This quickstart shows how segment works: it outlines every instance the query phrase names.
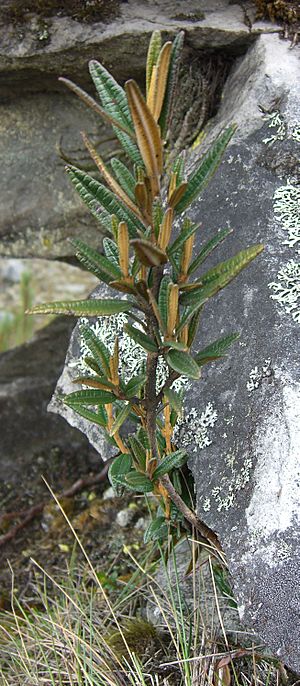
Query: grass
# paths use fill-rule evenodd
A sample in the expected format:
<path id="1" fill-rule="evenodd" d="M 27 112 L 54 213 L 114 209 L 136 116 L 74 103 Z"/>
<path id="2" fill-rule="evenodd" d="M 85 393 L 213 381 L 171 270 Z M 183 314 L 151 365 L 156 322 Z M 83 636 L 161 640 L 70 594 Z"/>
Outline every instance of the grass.
<path id="1" fill-rule="evenodd" d="M 33 303 L 33 294 L 32 277 L 30 272 L 24 271 L 21 276 L 19 300 L 19 305 L 11 312 L 7 312 L 0 321 L 0 353 L 17 346 L 29 340 L 32 336 L 35 329 L 35 323 L 34 319 L 25 315 L 25 311 L 31 307 Z"/>
<path id="2" fill-rule="evenodd" d="M 12 611 L 0 613 L 0 686 L 135 686 L 278 686 L 286 682 L 284 669 L 253 644 L 253 637 L 237 630 L 228 631 L 226 613 L 229 603 L 217 586 L 212 552 L 196 539 L 187 538 L 175 547 L 169 540 L 167 550 L 160 549 L 155 555 L 147 546 L 137 560 L 127 548 L 122 553 L 131 556 L 132 574 L 126 581 L 121 578 L 111 585 L 107 583 L 109 572 L 94 568 L 70 522 L 75 539 L 74 550 L 62 580 L 51 577 L 35 562 L 34 592 L 27 602 L 19 601 L 12 582 Z M 180 560 L 180 548 L 183 544 L 190 552 L 189 570 L 186 549 Z M 191 587 L 191 598 L 186 597 L 186 581 Z M 84 564 L 79 562 L 79 550 L 84 559 Z"/>

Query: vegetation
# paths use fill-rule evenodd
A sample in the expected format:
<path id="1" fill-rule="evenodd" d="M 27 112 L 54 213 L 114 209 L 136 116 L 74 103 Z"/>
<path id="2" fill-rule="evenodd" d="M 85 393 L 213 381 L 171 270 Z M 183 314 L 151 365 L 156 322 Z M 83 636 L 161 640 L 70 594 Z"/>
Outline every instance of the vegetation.
<path id="1" fill-rule="evenodd" d="M 34 330 L 34 320 L 27 317 L 25 313 L 32 305 L 33 294 L 32 285 L 32 278 L 30 272 L 23 272 L 21 277 L 20 288 L 20 304 L 14 311 L 5 313 L 2 319 L 0 319 L 0 353 L 22 344 L 31 338 Z"/>
<path id="2" fill-rule="evenodd" d="M 82 326 L 82 335 L 89 352 L 85 360 L 87 372 L 74 381 L 84 387 L 64 397 L 64 402 L 75 412 L 103 428 L 119 452 L 110 469 L 110 480 L 117 492 L 123 489 L 156 496 L 158 503 L 157 515 L 145 535 L 146 540 L 162 541 L 166 535 L 166 521 L 172 523 L 176 535 L 179 522 L 186 520 L 219 549 L 219 543 L 213 532 L 198 519 L 190 507 L 191 497 L 180 472 L 189 455 L 174 441 L 174 430 L 183 410 L 182 379 L 199 380 L 202 366 L 222 358 L 239 335 L 232 331 L 196 353 L 192 350 L 205 303 L 231 282 L 262 251 L 262 245 L 250 246 L 212 268 L 202 271 L 205 260 L 230 231 L 224 230 L 215 235 L 193 255 L 194 242 L 198 227 L 185 212 L 203 190 L 217 169 L 235 130 L 234 124 L 221 132 L 190 175 L 186 178 L 183 153 L 175 154 L 168 146 L 173 113 L 178 98 L 177 83 L 184 33 L 179 33 L 173 43 L 167 42 L 162 46 L 160 32 L 154 32 L 149 47 L 146 71 L 146 98 L 133 80 L 127 81 L 123 90 L 104 67 L 96 61 L 90 62 L 90 72 L 100 99 L 101 105 L 68 79 L 61 80 L 106 121 L 110 122 L 128 158 L 128 166 L 113 158 L 109 169 L 83 132 L 83 141 L 102 177 L 103 184 L 79 168 L 69 165 L 65 168 L 77 191 L 108 234 L 103 243 L 104 255 L 79 240 L 74 241 L 75 254 L 84 267 L 92 272 L 111 292 L 111 297 L 71 302 L 56 302 L 35 306 L 30 312 L 75 315 L 81 317 L 113 317 L 125 314 L 124 330 L 134 346 L 138 344 L 145 357 L 138 372 L 128 377 L 124 371 L 117 336 L 112 352 L 105 346 L 89 326 Z M 128 420 L 135 430 L 128 432 Z"/>

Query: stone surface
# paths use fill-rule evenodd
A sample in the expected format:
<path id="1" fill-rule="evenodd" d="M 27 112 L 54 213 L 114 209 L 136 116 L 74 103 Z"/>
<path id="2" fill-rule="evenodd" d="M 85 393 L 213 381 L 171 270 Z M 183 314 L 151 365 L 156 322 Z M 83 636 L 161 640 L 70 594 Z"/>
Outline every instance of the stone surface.
<path id="1" fill-rule="evenodd" d="M 104 140 L 108 130 L 100 124 L 98 119 L 58 82 L 58 75 L 67 76 L 93 92 L 88 70 L 88 61 L 92 58 L 99 58 L 121 82 L 132 76 L 139 81 L 143 75 L 147 46 L 153 29 L 162 29 L 165 35 L 173 36 L 181 27 L 186 30 L 186 49 L 190 62 L 194 54 L 221 52 L 230 62 L 248 48 L 259 33 L 280 30 L 274 24 L 257 22 L 250 29 L 253 18 L 253 7 L 251 2 L 231 4 L 226 0 L 196 0 L 175 2 L 162 0 L 137 2 L 130 0 L 120 6 L 120 16 L 107 23 L 82 24 L 67 17 L 55 17 L 42 20 L 33 16 L 25 22 L 9 26 L 0 21 L 0 155 L 3 162 L 0 173 L 0 255 L 18 257 L 66 258 L 74 253 L 68 237 L 84 235 L 87 241 L 95 246 L 99 245 L 99 225 L 87 212 L 66 176 L 57 149 L 59 143 L 68 158 L 79 165 L 87 160 L 82 148 L 80 132 L 83 128 L 96 140 Z"/>
<path id="2" fill-rule="evenodd" d="M 47 413 L 47 406 L 62 366 L 73 323 L 60 318 L 38 333 L 33 341 L 0 355 L 0 480 L 15 485 L 19 484 L 25 471 L 36 461 L 41 473 L 44 473 L 53 451 L 69 456 L 72 452 L 74 460 L 89 463 L 91 467 L 99 467 L 99 456 L 92 450 L 83 434 L 72 428 L 59 417 Z"/>
<path id="3" fill-rule="evenodd" d="M 199 517 L 217 532 L 227 556 L 241 618 L 279 658 L 296 671 L 300 671 L 299 629 L 300 625 L 299 569 L 300 557 L 299 521 L 300 517 L 299 427 L 300 413 L 299 362 L 299 312 L 300 270 L 298 252 L 299 232 L 299 190 L 295 173 L 299 135 L 298 54 L 275 36 L 262 36 L 239 62 L 226 84 L 219 114 L 208 129 L 205 145 L 230 121 L 236 121 L 239 127 L 218 172 L 199 200 L 194 203 L 189 215 L 202 225 L 201 242 L 226 225 L 235 231 L 210 260 L 208 266 L 227 258 L 247 245 L 262 242 L 266 246 L 263 254 L 234 282 L 205 307 L 203 325 L 195 347 L 199 349 L 219 337 L 233 331 L 240 331 L 241 337 L 225 360 L 203 368 L 201 383 L 187 386 L 185 419 L 177 429 L 178 443 L 185 444 L 191 453 L 190 465 L 194 473 Z M 59 389 L 70 390 L 70 378 L 80 357 L 80 343 L 78 328 L 74 334 L 71 348 Z M 202 152 L 196 149 L 191 157 L 191 166 Z M 92 435 L 89 427 L 89 438 L 96 446 L 99 438 Z M 72 423 L 83 428 L 82 421 L 73 417 Z M 107 341 L 107 329 L 100 324 L 100 328 Z"/>

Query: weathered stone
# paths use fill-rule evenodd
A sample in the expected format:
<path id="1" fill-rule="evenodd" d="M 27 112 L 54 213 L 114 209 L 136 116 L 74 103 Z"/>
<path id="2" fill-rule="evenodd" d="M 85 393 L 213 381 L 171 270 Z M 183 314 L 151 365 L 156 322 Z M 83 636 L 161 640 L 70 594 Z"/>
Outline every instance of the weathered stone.
<path id="1" fill-rule="evenodd" d="M 62 366 L 73 323 L 59 318 L 44 329 L 29 343 L 2 354 L 0 358 L 0 415 L 1 419 L 0 444 L 0 479 L 11 484 L 19 484 L 26 469 L 36 461 L 42 474 L 45 470 L 45 465 L 51 458 L 52 451 L 58 451 L 63 454 L 72 452 L 74 458 L 89 462 L 91 467 L 99 464 L 99 456 L 91 449 L 82 433 L 69 427 L 60 417 L 47 413 L 47 405 L 54 389 L 57 378 Z"/>
<path id="2" fill-rule="evenodd" d="M 275 36 L 262 36 L 240 61 L 226 84 L 221 108 L 207 134 L 206 145 L 229 121 L 237 121 L 239 128 L 218 172 L 199 200 L 194 203 L 189 214 L 196 222 L 202 221 L 201 244 L 220 228 L 229 225 L 235 232 L 208 262 L 209 267 L 250 244 L 264 242 L 265 250 L 238 279 L 206 306 L 200 331 L 195 348 L 200 349 L 226 333 L 241 331 L 241 337 L 225 360 L 203 369 L 201 382 L 187 387 L 185 418 L 177 430 L 178 442 L 187 446 L 191 453 L 190 465 L 194 473 L 198 516 L 217 532 L 228 559 L 241 619 L 294 671 L 300 671 L 299 631 L 300 611 L 299 582 L 300 543 L 299 528 L 300 511 L 299 438 L 300 401 L 299 376 L 299 313 L 300 271 L 297 247 L 299 240 L 299 188 L 290 173 L 290 165 L 270 166 L 264 159 L 295 158 L 299 132 L 299 95 L 297 88 L 299 65 L 296 52 Z M 77 328 L 73 336 L 72 347 L 67 362 L 78 363 L 80 342 Z M 58 387 L 68 392 L 74 368 L 67 366 Z M 99 440 L 88 428 L 88 436 L 95 446 Z M 202 152 L 201 147 L 191 158 L 192 166 Z M 72 423 L 83 428 L 82 421 L 72 417 Z M 75 345 L 77 360 L 72 359 Z"/>
<path id="3" fill-rule="evenodd" d="M 97 57 L 121 80 L 125 80 L 129 76 L 138 79 L 143 75 L 146 53 L 150 35 L 156 28 L 172 36 L 181 28 L 188 30 L 188 45 L 196 49 L 223 49 L 240 53 L 253 42 L 257 33 L 268 31 L 279 31 L 279 26 L 265 22 L 256 22 L 251 26 L 255 14 L 253 4 L 248 1 L 243 3 L 244 9 L 238 3 L 229 5 L 228 0 L 190 0 L 187 7 L 186 0 L 177 0 L 175 8 L 173 1 L 157 0 L 145 0 L 141 3 L 134 0 L 129 0 L 120 7 L 121 14 L 110 23 L 81 24 L 67 17 L 57 17 L 46 19 L 42 27 L 36 17 L 21 26 L 0 26 L 0 70 L 1 98 L 11 97 L 12 93 L 29 92 L 56 88 L 56 78 L 63 73 L 77 80 L 82 78 L 87 85 L 89 81 L 86 66 L 89 59 Z M 244 20 L 248 11 L 248 21 Z"/>

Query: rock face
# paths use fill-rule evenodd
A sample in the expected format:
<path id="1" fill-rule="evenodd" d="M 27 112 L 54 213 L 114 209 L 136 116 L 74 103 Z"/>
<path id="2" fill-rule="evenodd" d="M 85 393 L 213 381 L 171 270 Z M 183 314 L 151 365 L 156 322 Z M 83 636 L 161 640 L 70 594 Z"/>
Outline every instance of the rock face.
<path id="1" fill-rule="evenodd" d="M 263 254 L 228 288 L 207 305 L 203 317 L 204 324 L 195 346 L 198 350 L 226 333 L 239 330 L 241 337 L 226 360 L 203 369 L 201 382 L 187 387 L 185 417 L 178 431 L 178 441 L 191 451 L 190 465 L 195 477 L 198 516 L 217 532 L 227 556 L 242 621 L 258 635 L 276 655 L 295 671 L 300 671 L 299 629 L 300 625 L 299 567 L 300 559 L 299 521 L 300 517 L 300 391 L 299 378 L 300 268 L 297 247 L 300 239 L 299 224 L 299 190 L 296 167 L 299 136 L 297 79 L 300 74 L 296 51 L 290 51 L 287 43 L 271 35 L 260 37 L 236 66 L 226 84 L 221 108 L 207 134 L 207 144 L 229 121 L 237 121 L 239 128 L 218 172 L 200 200 L 195 202 L 189 215 L 204 226 L 199 239 L 201 243 L 225 225 L 231 226 L 235 233 L 219 248 L 218 257 L 211 258 L 211 265 L 227 258 L 247 245 L 262 242 L 266 246 Z M 68 391 L 72 366 L 79 356 L 79 334 L 76 328 L 60 387 Z M 81 420 L 73 416 L 72 423 L 85 430 Z M 197 148 L 191 157 L 191 167 L 200 154 Z M 99 438 L 92 435 L 89 427 L 89 437 L 96 445 Z"/>
<path id="2" fill-rule="evenodd" d="M 66 258 L 74 253 L 68 237 L 83 235 L 88 242 L 96 247 L 100 239 L 99 226 L 85 209 L 66 177 L 57 149 L 58 143 L 68 159 L 80 165 L 87 161 L 80 138 L 80 130 L 85 129 L 95 142 L 105 138 L 107 130 L 91 112 L 61 86 L 57 80 L 60 75 L 67 76 L 86 88 L 93 91 L 87 68 L 89 59 L 98 58 L 121 81 L 129 77 L 141 79 L 149 38 L 154 28 L 172 36 L 181 28 L 187 31 L 186 50 L 193 54 L 207 54 L 207 50 L 224 54 L 230 63 L 238 55 L 246 51 L 259 33 L 280 30 L 272 24 L 257 22 L 252 25 L 254 10 L 251 2 L 230 5 L 228 0 L 194 0 L 188 4 L 183 0 L 175 3 L 163 0 L 139 2 L 130 0 L 120 4 L 120 15 L 107 23 L 81 24 L 66 16 L 41 19 L 33 16 L 22 23 L 8 26 L 0 20 L 0 126 L 1 132 L 0 155 L 3 162 L 0 173 L 0 255 L 14 257 Z M 14 0 L 6 0 L 6 6 Z"/>
<path id="3" fill-rule="evenodd" d="M 92 466 L 99 465 L 100 459 L 89 446 L 86 438 L 77 429 L 72 429 L 58 416 L 47 414 L 47 405 L 53 392 L 57 378 L 61 370 L 73 323 L 60 318 L 38 333 L 33 341 L 0 355 L 0 411 L 1 421 L 0 444 L 0 480 L 15 485 L 20 484 L 23 474 L 34 462 L 50 460 L 51 451 L 73 454 L 73 459 L 78 458 L 83 463 L 86 459 Z M 46 470 L 41 466 L 41 473 Z"/>

